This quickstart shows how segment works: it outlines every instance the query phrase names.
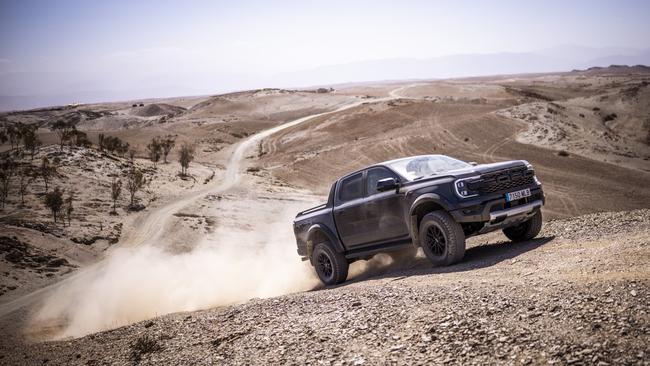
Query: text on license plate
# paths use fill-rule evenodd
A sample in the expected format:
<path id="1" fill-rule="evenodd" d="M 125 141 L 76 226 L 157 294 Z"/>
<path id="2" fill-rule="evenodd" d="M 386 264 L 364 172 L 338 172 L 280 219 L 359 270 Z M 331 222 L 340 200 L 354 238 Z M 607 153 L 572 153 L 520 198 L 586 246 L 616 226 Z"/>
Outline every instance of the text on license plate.
<path id="1" fill-rule="evenodd" d="M 507 202 L 514 201 L 522 198 L 531 196 L 531 194 L 530 189 L 525 189 L 523 190 L 516 191 L 514 192 L 506 193 L 505 197 Z"/>

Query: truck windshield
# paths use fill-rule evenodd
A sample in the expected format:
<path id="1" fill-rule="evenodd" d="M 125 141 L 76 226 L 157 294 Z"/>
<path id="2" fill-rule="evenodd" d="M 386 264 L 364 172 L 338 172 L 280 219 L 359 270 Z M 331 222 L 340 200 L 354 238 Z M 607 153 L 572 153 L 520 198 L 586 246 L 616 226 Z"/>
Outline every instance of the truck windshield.
<path id="1" fill-rule="evenodd" d="M 411 181 L 423 178 L 423 177 L 441 174 L 450 171 L 470 167 L 472 166 L 465 162 L 442 155 L 425 155 L 399 159 L 386 163 L 386 165 L 405 178 Z"/>

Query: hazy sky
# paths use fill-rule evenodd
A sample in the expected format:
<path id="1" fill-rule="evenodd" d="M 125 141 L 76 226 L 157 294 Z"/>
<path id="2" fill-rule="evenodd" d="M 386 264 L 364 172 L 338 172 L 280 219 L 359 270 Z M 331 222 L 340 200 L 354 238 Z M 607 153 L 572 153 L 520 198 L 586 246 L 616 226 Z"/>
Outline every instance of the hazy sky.
<path id="1" fill-rule="evenodd" d="M 136 1 L 63 1 L 0 0 L 0 73 L 45 73 L 65 75 L 69 82 L 66 88 L 103 88 L 109 90 L 127 89 L 140 85 L 167 83 L 171 86 L 184 82 L 193 84 L 198 91 L 217 82 L 225 84 L 326 65 L 382 58 L 422 58 L 463 53 L 521 52 L 568 44 L 595 47 L 649 48 L 650 44 L 650 1 L 331 1 Z M 34 93 L 28 79 L 12 78 L 2 92 Z M 51 75 L 42 77 L 49 85 L 39 86 L 44 93 L 54 92 L 59 79 Z"/>

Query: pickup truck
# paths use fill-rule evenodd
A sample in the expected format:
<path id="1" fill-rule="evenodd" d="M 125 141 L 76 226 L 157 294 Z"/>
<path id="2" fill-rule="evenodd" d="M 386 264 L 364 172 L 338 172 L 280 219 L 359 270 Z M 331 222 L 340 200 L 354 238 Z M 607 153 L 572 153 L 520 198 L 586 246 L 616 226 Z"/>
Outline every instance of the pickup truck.
<path id="1" fill-rule="evenodd" d="M 522 160 L 485 164 L 468 163 L 443 155 L 421 155 L 393 160 L 370 166 L 343 176 L 331 186 L 327 202 L 319 206 L 298 213 L 293 223 L 298 253 L 304 260 L 310 260 L 322 282 L 326 285 L 340 284 L 346 280 L 350 263 L 359 259 L 368 259 L 378 253 L 416 252 L 419 247 L 434 265 L 450 265 L 460 261 L 464 258 L 466 238 L 500 229 L 511 240 L 516 242 L 533 239 L 540 232 L 542 224 L 541 208 L 545 202 L 542 186 L 536 176 L 532 165 Z"/>

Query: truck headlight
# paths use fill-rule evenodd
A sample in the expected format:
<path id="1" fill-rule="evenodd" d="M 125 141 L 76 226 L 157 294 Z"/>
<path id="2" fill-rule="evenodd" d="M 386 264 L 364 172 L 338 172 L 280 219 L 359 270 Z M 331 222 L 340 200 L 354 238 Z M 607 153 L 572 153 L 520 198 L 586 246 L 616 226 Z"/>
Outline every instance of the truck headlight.
<path id="1" fill-rule="evenodd" d="M 456 180 L 454 184 L 455 191 L 458 196 L 462 198 L 467 198 L 477 196 L 478 194 L 476 183 L 474 181 L 479 177 L 470 177 L 472 178 L 467 178 Z"/>
<path id="2" fill-rule="evenodd" d="M 527 161 L 524 160 L 525 164 L 526 164 L 527 170 L 532 171 L 533 171 L 534 174 L 534 169 L 532 165 Z M 533 177 L 535 184 L 541 186 L 542 184 L 537 177 L 535 173 L 533 176 Z"/>

